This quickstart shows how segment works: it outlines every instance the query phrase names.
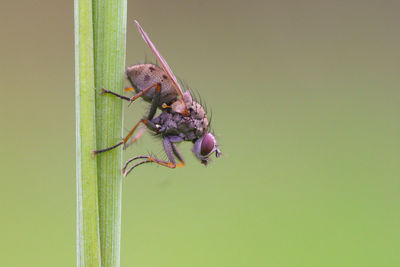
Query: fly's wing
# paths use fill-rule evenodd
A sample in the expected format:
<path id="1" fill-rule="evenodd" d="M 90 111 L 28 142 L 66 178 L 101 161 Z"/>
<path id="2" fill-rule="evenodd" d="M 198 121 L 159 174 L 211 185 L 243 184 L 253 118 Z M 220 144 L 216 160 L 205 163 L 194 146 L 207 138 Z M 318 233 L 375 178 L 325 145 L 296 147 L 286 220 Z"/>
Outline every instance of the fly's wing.
<path id="1" fill-rule="evenodd" d="M 135 22 L 140 33 L 145 42 L 146 42 L 151 49 L 154 54 L 164 70 L 169 78 L 171 79 L 177 91 L 181 98 L 181 100 L 184 104 L 184 99 L 182 90 L 175 76 L 167 63 L 161 54 L 159 53 L 154 45 L 146 33 L 142 28 L 139 23 L 135 20 Z M 189 113 L 186 107 L 186 105 L 182 105 L 184 106 L 184 111 L 180 113 L 185 114 L 186 112 L 187 116 Z"/>

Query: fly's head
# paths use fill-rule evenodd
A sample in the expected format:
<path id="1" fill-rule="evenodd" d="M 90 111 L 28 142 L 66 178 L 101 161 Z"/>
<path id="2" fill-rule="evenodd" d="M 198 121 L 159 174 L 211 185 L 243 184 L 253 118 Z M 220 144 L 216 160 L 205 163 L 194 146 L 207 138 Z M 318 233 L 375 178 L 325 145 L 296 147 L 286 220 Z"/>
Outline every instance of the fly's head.
<path id="1" fill-rule="evenodd" d="M 201 162 L 202 164 L 207 165 L 209 159 L 211 155 L 215 152 L 215 156 L 218 158 L 221 154 L 221 152 L 218 148 L 218 146 L 215 137 L 210 133 L 206 133 L 206 134 L 195 141 L 192 151 Z"/>

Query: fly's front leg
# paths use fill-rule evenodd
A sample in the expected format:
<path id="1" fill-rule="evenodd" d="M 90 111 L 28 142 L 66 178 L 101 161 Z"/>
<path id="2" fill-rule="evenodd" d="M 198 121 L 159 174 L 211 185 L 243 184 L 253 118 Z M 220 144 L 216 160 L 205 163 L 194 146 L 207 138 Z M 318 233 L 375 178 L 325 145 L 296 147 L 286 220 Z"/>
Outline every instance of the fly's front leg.
<path id="1" fill-rule="evenodd" d="M 168 138 L 169 137 L 164 137 L 163 142 L 165 151 L 169 160 L 170 161 L 166 161 L 158 159 L 152 156 L 137 156 L 130 159 L 126 162 L 122 170 L 124 177 L 125 177 L 136 167 L 142 164 L 147 163 L 156 163 L 163 166 L 171 168 L 182 167 L 185 165 L 185 164 L 182 157 L 178 151 L 176 147 Z M 127 168 L 130 162 L 131 162 L 138 159 L 144 159 L 144 160 L 137 163 L 132 166 L 128 169 Z M 174 158 L 174 154 L 175 154 L 180 162 L 181 163 L 176 163 Z"/>
<path id="2" fill-rule="evenodd" d="M 125 163 L 123 168 L 122 169 L 122 173 L 125 178 L 132 170 L 138 166 L 143 164 L 145 163 L 149 163 L 153 162 L 149 159 L 148 160 L 148 156 L 137 156 L 130 159 L 126 162 Z M 127 170 L 126 169 L 131 162 L 138 159 L 144 159 L 144 160 L 134 164 Z"/>
<path id="3" fill-rule="evenodd" d="M 174 155 L 177 157 L 180 162 L 180 163 L 183 167 L 185 164 L 184 160 L 177 147 L 175 143 L 171 143 Z"/>

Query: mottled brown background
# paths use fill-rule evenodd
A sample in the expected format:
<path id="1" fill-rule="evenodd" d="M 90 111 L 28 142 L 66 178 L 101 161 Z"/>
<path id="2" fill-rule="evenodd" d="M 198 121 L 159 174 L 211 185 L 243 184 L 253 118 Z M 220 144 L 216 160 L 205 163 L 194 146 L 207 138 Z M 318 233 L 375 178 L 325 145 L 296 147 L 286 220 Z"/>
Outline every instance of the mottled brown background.
<path id="1" fill-rule="evenodd" d="M 133 20 L 138 19 L 176 73 L 200 93 L 213 112 L 213 126 L 225 155 L 204 169 L 190 153 L 190 143 L 181 145 L 188 166 L 174 170 L 144 165 L 123 182 L 121 266 L 395 266 L 400 264 L 400 179 L 399 155 L 400 69 L 399 1 L 263 1 L 188 1 L 129 1 L 128 19 L 127 64 L 134 64 L 153 57 L 136 31 Z M 5 266 L 75 266 L 75 162 L 73 1 L 27 1 L 5 2 L 0 10 L 1 119 L 0 240 L 0 265 Z M 148 136 L 125 155 L 161 151 L 161 143 Z M 125 109 L 125 126 L 127 130 L 143 114 L 145 105 L 141 103 Z"/>

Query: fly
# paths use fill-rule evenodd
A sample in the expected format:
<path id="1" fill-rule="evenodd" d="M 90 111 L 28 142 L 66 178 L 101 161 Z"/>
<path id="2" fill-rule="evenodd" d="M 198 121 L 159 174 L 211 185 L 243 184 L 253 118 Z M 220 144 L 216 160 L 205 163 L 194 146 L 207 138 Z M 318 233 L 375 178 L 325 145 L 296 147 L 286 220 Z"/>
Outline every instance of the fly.
<path id="1" fill-rule="evenodd" d="M 220 156 L 221 152 L 218 147 L 215 137 L 209 131 L 209 122 L 204 108 L 197 102 L 193 100 L 189 90 L 183 92 L 180 85 L 172 71 L 163 57 L 158 51 L 138 22 L 134 20 L 141 35 L 156 57 L 162 68 L 153 64 L 139 64 L 127 67 L 126 74 L 128 79 L 132 86 L 124 90 L 128 92 L 132 91 L 136 94 L 131 97 L 120 95 L 106 89 L 102 88 L 102 94 L 109 94 L 127 101 L 132 102 L 141 97 L 151 104 L 149 114 L 137 122 L 133 128 L 129 133 L 122 141 L 115 145 L 104 149 L 93 151 L 95 155 L 114 149 L 122 145 L 125 147 L 137 141 L 143 133 L 143 129 L 148 129 L 156 135 L 161 137 L 163 141 L 163 146 L 169 161 L 161 160 L 149 155 L 135 156 L 128 160 L 124 165 L 122 172 L 124 176 L 128 175 L 135 167 L 145 163 L 154 163 L 171 168 L 181 167 L 185 165 L 184 159 L 178 150 L 176 144 L 185 141 L 191 141 L 193 145 L 192 151 L 202 164 L 207 165 L 210 156 L 215 152 L 216 158 Z M 141 123 L 147 127 L 142 128 L 128 144 L 128 142 Z M 157 109 L 161 109 L 161 114 L 154 118 Z M 132 162 L 135 162 L 132 166 L 128 167 Z M 175 156 L 178 161 L 176 163 Z"/>

